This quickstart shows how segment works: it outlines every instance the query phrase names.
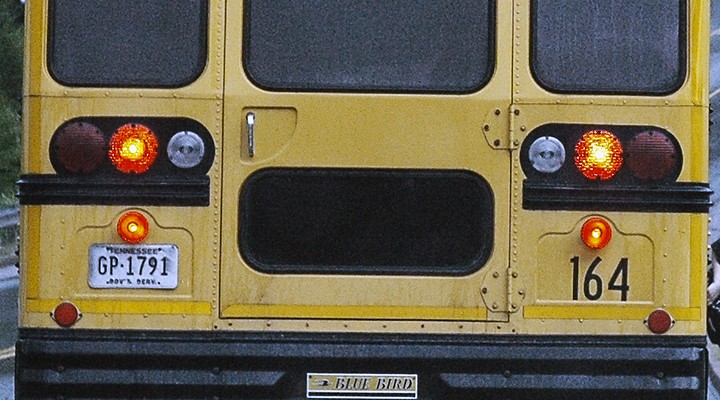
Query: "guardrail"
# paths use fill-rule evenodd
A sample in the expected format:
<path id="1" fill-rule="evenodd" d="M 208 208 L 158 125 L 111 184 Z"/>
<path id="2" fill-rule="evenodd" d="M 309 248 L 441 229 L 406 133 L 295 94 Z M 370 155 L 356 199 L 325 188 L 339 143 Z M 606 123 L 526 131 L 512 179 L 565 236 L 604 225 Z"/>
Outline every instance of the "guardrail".
<path id="1" fill-rule="evenodd" d="M 0 209 L 0 230 L 16 227 L 19 223 L 19 208 L 15 207 L 9 207 L 11 208 Z M 8 254 L 10 255 L 0 256 L 0 270 L 4 269 L 2 268 L 12 267 L 16 265 L 18 261 L 16 254 Z M 0 274 L 1 279 L 5 274 Z"/>
<path id="2" fill-rule="evenodd" d="M 15 357 L 15 346 L 11 346 L 9 347 L 4 349 L 0 349 L 0 361 L 13 358 Z"/>
<path id="3" fill-rule="evenodd" d="M 15 269 L 18 259 L 14 253 L 0 258 L 0 282 L 17 279 L 17 270 Z M 10 208 L 0 209 L 0 231 L 6 229 L 17 227 L 19 223 L 19 210 L 16 206 Z M 11 346 L 6 348 L 0 348 L 0 362 L 13 359 L 15 356 L 15 346 Z"/>
<path id="4" fill-rule="evenodd" d="M 19 209 L 16 207 L 13 207 L 0 210 L 0 229 L 8 228 L 19 224 Z"/>

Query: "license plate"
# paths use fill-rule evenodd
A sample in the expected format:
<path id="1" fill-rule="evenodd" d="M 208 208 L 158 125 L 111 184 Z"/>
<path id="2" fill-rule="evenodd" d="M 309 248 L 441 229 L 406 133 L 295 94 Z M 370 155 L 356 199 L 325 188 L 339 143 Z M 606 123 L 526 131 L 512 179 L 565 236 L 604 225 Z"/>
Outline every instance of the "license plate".
<path id="1" fill-rule="evenodd" d="M 176 289 L 178 284 L 178 260 L 179 254 L 178 247 L 173 244 L 134 245 L 114 244 L 92 244 L 89 250 L 89 286 L 97 289 L 112 288 L 143 289 Z"/>
<path id="2" fill-rule="evenodd" d="M 418 391 L 418 376 L 413 374 L 361 374 L 307 373 L 307 398 L 320 399 L 383 399 L 388 400 L 411 399 L 417 399 Z"/>

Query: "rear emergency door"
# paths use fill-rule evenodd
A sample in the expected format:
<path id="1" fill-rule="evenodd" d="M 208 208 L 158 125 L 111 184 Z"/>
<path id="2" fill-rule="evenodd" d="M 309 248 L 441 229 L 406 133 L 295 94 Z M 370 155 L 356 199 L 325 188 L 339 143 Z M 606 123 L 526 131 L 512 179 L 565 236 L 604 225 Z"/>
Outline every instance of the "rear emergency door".
<path id="1" fill-rule="evenodd" d="M 450 6 L 434 1 L 357 2 L 291 1 L 228 1 L 222 157 L 222 223 L 219 310 L 225 328 L 408 330 L 484 330 L 486 325 L 472 322 L 507 320 L 511 162 L 509 149 L 513 144 L 509 133 L 510 55 L 497 50 L 496 43 L 509 43 L 511 34 L 510 3 L 485 0 L 462 0 Z"/>

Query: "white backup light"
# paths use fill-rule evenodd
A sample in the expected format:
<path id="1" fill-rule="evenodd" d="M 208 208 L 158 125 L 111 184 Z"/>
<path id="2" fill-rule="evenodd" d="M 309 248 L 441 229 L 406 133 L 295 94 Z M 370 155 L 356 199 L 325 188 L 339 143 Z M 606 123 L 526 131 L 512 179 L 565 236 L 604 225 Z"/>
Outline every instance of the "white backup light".
<path id="1" fill-rule="evenodd" d="M 563 145 L 557 138 L 550 136 L 543 136 L 534 141 L 531 145 L 529 151 L 529 159 L 534 169 L 543 173 L 551 173 L 555 172 L 561 168 L 565 161 L 566 153 Z"/>
<path id="2" fill-rule="evenodd" d="M 182 131 L 173 135 L 168 144 L 167 150 L 168 156 L 172 164 L 180 168 L 191 168 L 197 166 L 203 159 L 205 150 L 203 141 L 196 133 L 189 131 Z"/>

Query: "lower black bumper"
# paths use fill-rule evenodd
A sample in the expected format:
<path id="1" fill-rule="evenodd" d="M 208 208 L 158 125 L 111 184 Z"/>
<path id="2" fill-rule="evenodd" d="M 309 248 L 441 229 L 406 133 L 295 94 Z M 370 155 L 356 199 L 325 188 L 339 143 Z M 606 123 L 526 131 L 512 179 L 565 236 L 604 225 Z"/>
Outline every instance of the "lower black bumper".
<path id="1" fill-rule="evenodd" d="M 601 399 L 706 400 L 707 356 L 705 337 L 635 336 L 500 336 L 325 334 L 286 333 L 103 331 L 21 329 L 17 345 L 16 370 L 16 399 L 108 399 L 131 398 L 162 399 L 176 398 L 245 399 L 306 399 L 308 374 L 411 374 L 417 376 L 417 399 Z"/>

